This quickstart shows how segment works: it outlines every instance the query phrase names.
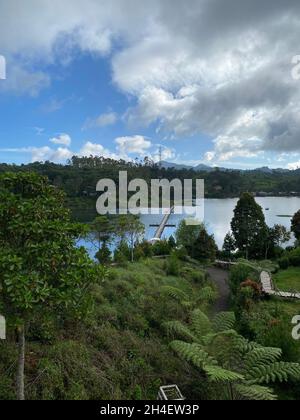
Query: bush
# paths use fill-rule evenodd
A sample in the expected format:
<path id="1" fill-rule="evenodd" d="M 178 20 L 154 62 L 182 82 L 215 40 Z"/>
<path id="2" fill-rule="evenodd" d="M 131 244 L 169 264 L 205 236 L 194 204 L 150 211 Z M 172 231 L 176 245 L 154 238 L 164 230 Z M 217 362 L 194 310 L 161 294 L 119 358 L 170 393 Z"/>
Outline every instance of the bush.
<path id="1" fill-rule="evenodd" d="M 241 284 L 250 278 L 252 279 L 256 279 L 258 274 L 255 271 L 250 265 L 240 264 L 239 264 L 232 267 L 230 273 L 230 279 L 229 277 L 231 291 L 234 297 L 236 296 L 240 288 Z"/>
<path id="2" fill-rule="evenodd" d="M 300 248 L 296 248 L 289 253 L 289 257 L 290 265 L 295 266 L 300 266 Z"/>
<path id="3" fill-rule="evenodd" d="M 191 278 L 193 282 L 200 285 L 204 285 L 206 281 L 206 273 L 202 271 L 193 271 L 191 275 Z"/>
<path id="4" fill-rule="evenodd" d="M 158 241 L 152 246 L 153 255 L 158 256 L 165 256 L 170 254 L 171 250 L 170 246 L 168 241 L 164 240 L 160 240 L 162 241 Z"/>
<path id="5" fill-rule="evenodd" d="M 99 262 L 101 264 L 105 265 L 110 263 L 111 261 L 111 252 L 107 245 L 105 244 L 103 244 L 101 248 L 98 251 L 95 256 Z"/>
<path id="6" fill-rule="evenodd" d="M 290 265 L 290 261 L 288 257 L 286 256 L 278 260 L 278 262 L 280 269 L 285 270 L 283 269 L 288 269 L 288 268 Z"/>
<path id="7" fill-rule="evenodd" d="M 115 250 L 114 255 L 114 261 L 118 263 L 123 264 L 131 260 L 131 252 L 129 247 L 127 243 L 126 242 L 122 242 Z"/>
<path id="8" fill-rule="evenodd" d="M 300 249 L 298 246 L 298 248 L 286 250 L 286 251 L 283 257 L 279 259 L 278 263 L 281 269 L 286 269 L 290 266 L 294 266 L 296 267 L 300 266 Z"/>
<path id="9" fill-rule="evenodd" d="M 180 262 L 176 255 L 174 253 L 167 259 L 166 264 L 166 271 L 167 275 L 172 276 L 178 276 L 180 272 Z"/>

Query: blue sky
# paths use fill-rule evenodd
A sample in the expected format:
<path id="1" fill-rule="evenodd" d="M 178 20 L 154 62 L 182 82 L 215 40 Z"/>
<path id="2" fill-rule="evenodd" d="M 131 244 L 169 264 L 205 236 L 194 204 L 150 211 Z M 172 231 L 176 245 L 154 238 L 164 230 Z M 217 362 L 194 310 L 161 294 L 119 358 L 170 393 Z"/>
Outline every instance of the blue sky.
<path id="1" fill-rule="evenodd" d="M 240 168 L 253 168 L 263 166 L 293 168 L 300 167 L 300 81 L 292 77 L 292 59 L 298 52 L 300 9 L 298 2 L 290 0 L 286 2 L 266 0 L 268 7 L 262 6 L 258 0 L 247 1 L 241 6 L 237 0 L 227 0 L 226 9 L 222 1 L 191 0 L 189 9 L 183 0 L 147 1 L 128 0 L 125 7 L 123 1 L 65 0 L 59 2 L 28 0 L 25 5 L 20 0 L 0 1 L 0 54 L 6 58 L 6 79 L 0 81 L 0 161 L 14 163 L 49 160 L 64 164 L 71 155 L 101 154 L 108 157 L 130 159 L 148 156 L 158 160 L 158 150 L 161 145 L 164 160 L 193 165 L 201 163 L 217 166 Z"/>
<path id="2" fill-rule="evenodd" d="M 184 136 L 179 142 L 168 137 L 168 132 L 157 133 L 157 124 L 153 123 L 146 127 L 135 124 L 131 125 L 126 122 L 125 115 L 128 107 L 135 106 L 136 100 L 134 96 L 125 94 L 112 82 L 110 57 L 106 58 L 87 54 L 77 51 L 71 63 L 67 65 L 43 66 L 39 69 L 48 74 L 51 80 L 51 84 L 37 94 L 31 95 L 24 94 L 20 95 L 16 92 L 2 92 L 0 98 L 0 104 L 1 126 L 0 130 L 1 142 L 1 161 L 20 164 L 31 161 L 34 154 L 30 149 L 35 148 L 53 147 L 52 139 L 67 134 L 71 139 L 70 149 L 74 154 L 79 153 L 86 143 L 99 144 L 118 157 L 115 140 L 119 138 L 140 136 L 152 142 L 152 147 L 143 150 L 141 154 L 137 152 L 128 153 L 128 158 L 141 158 L 148 153 L 157 159 L 157 151 L 161 145 L 164 157 L 171 160 L 189 161 L 194 159 L 198 162 L 202 159 L 210 142 L 209 137 L 204 136 L 202 141 L 196 141 L 203 136 Z M 10 72 L 10 62 L 8 60 L 6 71 L 8 80 Z M 53 159 L 63 163 L 66 159 Z M 4 84 L 8 81 L 3 79 L 0 83 Z"/>

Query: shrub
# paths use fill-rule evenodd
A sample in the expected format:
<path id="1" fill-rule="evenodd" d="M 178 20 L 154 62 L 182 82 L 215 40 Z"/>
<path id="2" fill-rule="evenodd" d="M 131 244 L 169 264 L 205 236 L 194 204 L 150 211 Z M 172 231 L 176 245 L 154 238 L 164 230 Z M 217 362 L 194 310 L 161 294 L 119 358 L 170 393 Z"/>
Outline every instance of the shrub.
<path id="1" fill-rule="evenodd" d="M 233 296 L 237 296 L 236 295 L 240 288 L 241 284 L 247 280 L 247 279 L 252 278 L 256 279 L 257 275 L 257 274 L 253 268 L 249 265 L 241 264 L 239 264 L 232 267 L 230 273 L 230 286 Z"/>
<path id="2" fill-rule="evenodd" d="M 95 256 L 99 262 L 101 264 L 105 265 L 110 263 L 111 261 L 111 252 L 107 245 L 105 244 L 103 244 L 101 248 L 98 251 Z"/>
<path id="3" fill-rule="evenodd" d="M 169 242 L 165 240 L 160 240 L 162 241 L 158 241 L 152 246 L 153 255 L 158 256 L 164 256 L 169 255 L 171 250 L 170 247 Z"/>
<path id="4" fill-rule="evenodd" d="M 180 262 L 176 255 L 174 254 L 173 254 L 167 259 L 166 264 L 166 271 L 167 275 L 174 276 L 178 276 L 180 271 Z"/>
<path id="5" fill-rule="evenodd" d="M 293 250 L 289 253 L 289 260 L 291 265 L 296 266 L 300 266 L 300 248 L 297 248 Z"/>
<path id="6" fill-rule="evenodd" d="M 288 257 L 286 256 L 278 260 L 278 262 L 280 269 L 287 269 L 290 265 L 290 261 Z"/>
<path id="7" fill-rule="evenodd" d="M 200 285 L 204 285 L 206 281 L 206 274 L 205 272 L 198 270 L 200 271 L 193 271 L 191 274 L 191 280 L 195 283 Z"/>

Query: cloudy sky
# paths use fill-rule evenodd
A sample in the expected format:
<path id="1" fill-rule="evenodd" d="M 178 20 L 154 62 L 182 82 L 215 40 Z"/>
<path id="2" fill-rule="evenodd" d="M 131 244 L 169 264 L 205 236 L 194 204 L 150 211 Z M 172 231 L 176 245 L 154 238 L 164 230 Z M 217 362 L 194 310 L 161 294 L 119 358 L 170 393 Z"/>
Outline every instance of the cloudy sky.
<path id="1" fill-rule="evenodd" d="M 74 154 L 83 155 L 91 154 L 127 158 L 150 156 L 157 160 L 160 144 L 165 160 L 195 165 L 199 163 L 229 167 L 248 168 L 263 166 L 293 168 L 300 167 L 300 70 L 297 66 L 300 50 L 300 0 L 45 0 L 0 0 L 0 53 L 6 60 L 6 80 L 0 80 L 0 161 L 14 163 L 49 160 L 62 163 Z"/>

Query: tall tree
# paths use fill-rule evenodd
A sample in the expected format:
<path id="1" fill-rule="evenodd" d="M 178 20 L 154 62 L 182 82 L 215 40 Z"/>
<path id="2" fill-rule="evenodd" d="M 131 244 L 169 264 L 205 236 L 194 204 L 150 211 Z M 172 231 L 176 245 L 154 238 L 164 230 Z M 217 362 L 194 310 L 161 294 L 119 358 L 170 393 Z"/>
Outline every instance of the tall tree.
<path id="1" fill-rule="evenodd" d="M 117 220 L 116 229 L 116 234 L 119 238 L 121 243 L 125 241 L 128 243 L 130 249 L 131 257 L 131 261 L 134 262 L 134 249 L 137 242 L 141 239 L 144 234 L 145 230 L 145 226 L 140 220 L 139 216 L 130 214 L 125 215 L 120 215 Z"/>
<path id="2" fill-rule="evenodd" d="M 64 195 L 54 187 L 50 186 L 47 179 L 32 173 L 6 173 L 0 176 L 0 306 L 4 314 L 17 329 L 19 353 L 17 375 L 17 397 L 21 400 L 25 399 L 24 386 L 24 375 L 26 332 L 32 319 L 37 317 L 42 318 L 45 313 L 56 315 L 62 310 L 73 310 L 80 316 L 87 307 L 88 298 L 87 289 L 96 277 L 96 267 L 83 248 L 77 248 L 75 244 L 78 236 L 83 233 L 82 225 L 71 223 L 68 210 L 64 208 Z"/>
<path id="3" fill-rule="evenodd" d="M 270 254 L 274 253 L 274 251 L 275 247 L 279 247 L 283 244 L 287 242 L 291 239 L 291 232 L 287 230 L 285 226 L 277 224 L 275 224 L 272 228 L 268 228 L 268 235 L 266 241 L 266 251 L 265 255 L 266 259 L 269 258 Z"/>
<path id="4" fill-rule="evenodd" d="M 295 236 L 298 241 L 300 240 L 300 209 L 293 217 L 292 221 L 292 225 L 291 229 Z"/>
<path id="5" fill-rule="evenodd" d="M 199 234 L 193 246 L 193 252 L 191 256 L 196 259 L 202 261 L 208 260 L 213 262 L 216 258 L 217 246 L 215 242 L 214 237 L 213 235 L 209 235 L 205 227 L 201 225 L 201 229 Z"/>
<path id="6" fill-rule="evenodd" d="M 200 224 L 189 224 L 185 221 L 187 220 L 182 220 L 179 225 L 176 232 L 176 239 L 177 245 L 184 247 L 190 255 L 193 254 L 193 251 L 195 243 L 199 235 L 201 230 L 204 226 Z"/>
<path id="7" fill-rule="evenodd" d="M 235 240 L 231 233 L 232 232 L 228 232 L 225 237 L 224 239 L 224 243 L 222 248 L 227 258 L 231 258 L 232 254 L 236 249 L 236 245 Z"/>
<path id="8" fill-rule="evenodd" d="M 115 230 L 114 220 L 113 219 L 108 217 L 109 216 L 97 216 L 92 223 L 90 227 L 90 235 L 89 235 L 92 241 L 92 242 L 96 242 L 98 250 L 98 251 L 101 249 L 102 245 L 107 245 L 111 240 Z"/>
<path id="9" fill-rule="evenodd" d="M 265 245 L 268 235 L 268 229 L 262 209 L 260 205 L 256 203 L 255 199 L 251 193 L 243 193 L 238 202 L 234 212 L 234 216 L 231 223 L 231 227 L 236 244 L 239 250 L 244 253 L 246 258 L 259 258 L 264 257 Z"/>

